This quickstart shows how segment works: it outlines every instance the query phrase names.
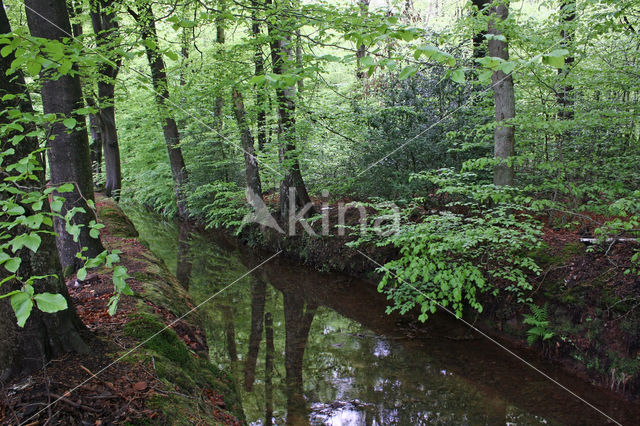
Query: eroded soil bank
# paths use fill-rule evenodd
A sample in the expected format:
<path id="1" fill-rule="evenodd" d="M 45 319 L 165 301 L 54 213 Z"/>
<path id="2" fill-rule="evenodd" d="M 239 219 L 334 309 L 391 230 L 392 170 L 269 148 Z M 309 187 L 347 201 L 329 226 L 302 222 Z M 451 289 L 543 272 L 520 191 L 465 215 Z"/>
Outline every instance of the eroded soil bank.
<path id="1" fill-rule="evenodd" d="M 122 297 L 116 315 L 107 314 L 107 303 L 113 291 L 110 271 L 104 268 L 93 271 L 81 282 L 74 276 L 67 278 L 67 285 L 79 315 L 88 329 L 86 336 L 92 351 L 88 355 L 70 354 L 49 362 L 32 375 L 15 379 L 2 387 L 0 410 L 0 424 L 241 424 L 245 421 L 232 379 L 209 361 L 207 344 L 197 311 L 187 314 L 194 307 L 190 297 L 162 262 L 139 242 L 136 230 L 114 201 L 98 196 L 97 209 L 100 222 L 107 226 L 101 230 L 101 238 L 107 250 L 121 250 L 119 265 L 126 267 L 131 278 L 127 280 L 135 295 Z"/>

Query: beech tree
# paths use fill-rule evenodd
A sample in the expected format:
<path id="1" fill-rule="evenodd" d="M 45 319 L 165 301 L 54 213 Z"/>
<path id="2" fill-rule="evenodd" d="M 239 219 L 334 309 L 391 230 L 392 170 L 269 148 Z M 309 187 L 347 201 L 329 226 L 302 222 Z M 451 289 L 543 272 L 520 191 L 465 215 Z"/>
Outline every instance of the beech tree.
<path id="1" fill-rule="evenodd" d="M 245 109 L 243 99 L 241 94 L 235 87 L 232 92 L 232 96 L 234 104 L 234 109 L 238 127 L 240 132 L 245 161 L 245 172 L 247 187 L 254 195 L 260 197 L 262 193 L 261 184 L 257 159 L 255 153 L 255 148 L 254 139 L 246 121 L 245 114 Z"/>
<path id="2" fill-rule="evenodd" d="M 151 2 L 142 1 L 137 12 L 129 7 L 128 12 L 138 24 L 151 72 L 153 88 L 170 161 L 179 216 L 186 217 L 187 213 L 186 199 L 184 188 L 188 180 L 188 176 L 180 144 L 180 136 L 175 119 L 170 109 L 170 97 L 165 65 L 162 55 L 158 49 L 158 40 Z"/>
<path id="3" fill-rule="evenodd" d="M 108 59 L 98 66 L 98 98 L 99 110 L 95 124 L 99 135 L 104 155 L 106 182 L 104 190 L 106 195 L 119 199 L 122 181 L 118 135 L 115 120 L 115 81 L 121 65 L 122 58 L 114 49 L 114 43 L 118 33 L 119 25 L 117 20 L 114 0 L 91 0 L 91 21 L 95 33 L 97 46 Z"/>
<path id="4" fill-rule="evenodd" d="M 0 280 L 9 279 L 3 285 L 3 294 L 9 294 L 26 286 L 30 277 L 43 276 L 32 282 L 31 288 L 36 288 L 35 300 L 39 308 L 32 311 L 33 301 L 27 293 L 18 292 L 15 298 L 5 297 L 0 302 L 0 379 L 5 380 L 15 374 L 42 367 L 45 362 L 67 351 L 87 352 L 88 348 L 80 335 L 84 328 L 74 309 L 63 280 L 61 267 L 56 251 L 56 243 L 51 229 L 42 224 L 37 233 L 23 225 L 3 229 L 4 236 L 14 240 L 27 236 L 41 242 L 18 249 L 19 267 L 11 276 L 9 269 L 14 269 L 6 263 L 0 269 Z M 7 173 L 8 167 L 2 169 L 2 184 L 8 187 L 0 192 L 0 200 L 17 204 L 25 217 L 46 217 L 49 210 L 46 202 L 42 203 L 41 210 L 36 211 L 34 205 L 21 199 L 20 192 L 24 194 L 43 193 L 45 178 L 37 139 L 29 134 L 32 129 L 27 128 L 22 132 L 11 129 L 8 125 L 21 122 L 16 117 L 21 114 L 29 114 L 33 111 L 22 73 L 18 70 L 11 73 L 11 64 L 16 57 L 12 51 L 6 56 L 0 55 L 0 140 L 2 151 L 14 150 L 14 154 L 3 158 L 3 166 L 31 160 L 33 177 L 17 181 L 5 179 L 14 178 L 21 174 L 16 168 Z M 50 294 L 54 301 L 61 296 L 66 300 L 67 309 L 45 314 L 42 310 L 51 310 L 40 304 L 39 295 L 46 292 Z M 0 0 L 0 35 L 10 34 L 11 30 L 2 1 Z M 18 325 L 13 311 L 17 307 L 31 312 L 22 328 Z M 11 220 L 4 213 L 2 221 Z M 7 191 L 9 187 L 21 191 Z"/>
<path id="5" fill-rule="evenodd" d="M 64 119 L 51 124 L 49 129 L 50 137 L 47 141 L 49 165 L 52 185 L 56 186 L 70 182 L 74 187 L 72 192 L 61 194 L 65 199 L 60 217 L 54 219 L 58 251 L 63 268 L 76 268 L 82 266 L 82 260 L 75 256 L 82 248 L 86 257 L 95 257 L 104 250 L 99 238 L 94 238 L 90 235 L 91 225 L 95 223 L 95 215 L 89 205 L 93 203 L 94 198 L 91 165 L 88 138 L 84 117 L 74 112 L 84 106 L 80 81 L 77 75 L 66 74 L 52 77 L 42 72 L 42 101 L 44 113 L 56 115 Z M 60 42 L 71 36 L 71 27 L 65 0 L 25 0 L 27 22 L 32 36 Z M 72 226 L 67 226 L 65 219 L 67 215 L 71 216 Z"/>
<path id="6" fill-rule="evenodd" d="M 277 99 L 279 156 L 281 164 L 285 166 L 285 173 L 280 186 L 280 212 L 282 218 L 289 218 L 289 202 L 290 188 L 295 188 L 295 206 L 300 207 L 304 206 L 311 202 L 301 171 L 297 151 L 295 126 L 296 88 L 294 84 L 287 87 L 278 86 L 275 90 Z M 270 7 L 267 19 L 267 24 L 270 41 L 271 56 L 273 73 L 281 76 L 291 71 L 291 64 L 296 62 L 292 51 L 291 42 L 290 29 L 281 28 L 286 20 L 282 13 L 292 6 L 288 1 L 281 6 L 272 4 L 272 0 L 267 0 L 266 4 Z M 308 212 L 313 213 L 313 207 Z"/>
<path id="7" fill-rule="evenodd" d="M 511 123 L 504 123 L 515 118 L 515 100 L 514 87 L 512 75 L 498 69 L 492 73 L 492 85 L 494 93 L 496 128 L 494 132 L 494 157 L 502 161 L 494 168 L 494 184 L 500 186 L 513 185 L 514 177 L 513 167 L 506 164 L 506 160 L 514 155 L 514 143 L 515 129 Z M 489 56 L 509 61 L 508 43 L 500 28 L 500 24 L 507 19 L 509 11 L 509 2 L 505 1 L 491 7 L 488 32 L 492 37 L 488 40 Z"/>

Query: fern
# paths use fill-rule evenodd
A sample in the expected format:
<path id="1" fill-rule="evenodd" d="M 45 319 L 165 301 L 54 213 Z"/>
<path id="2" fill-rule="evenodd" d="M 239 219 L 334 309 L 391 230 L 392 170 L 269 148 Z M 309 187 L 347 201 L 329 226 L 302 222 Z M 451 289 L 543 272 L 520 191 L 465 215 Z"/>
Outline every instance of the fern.
<path id="1" fill-rule="evenodd" d="M 529 345 L 533 345 L 536 341 L 540 340 L 545 341 L 550 339 L 554 336 L 554 332 L 550 328 L 550 324 L 548 319 L 547 304 L 541 307 L 534 304 L 530 304 L 531 314 L 524 314 L 524 323 L 532 326 L 527 332 L 527 341 Z"/>

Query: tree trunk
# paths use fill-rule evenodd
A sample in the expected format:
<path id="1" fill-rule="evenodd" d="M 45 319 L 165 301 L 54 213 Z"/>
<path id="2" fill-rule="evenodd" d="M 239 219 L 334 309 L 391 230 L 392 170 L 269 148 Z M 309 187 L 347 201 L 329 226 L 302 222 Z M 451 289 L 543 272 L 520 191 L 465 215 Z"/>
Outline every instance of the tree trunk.
<path id="1" fill-rule="evenodd" d="M 494 184 L 500 186 L 513 185 L 514 179 L 514 168 L 506 164 L 506 160 L 514 155 L 514 142 L 515 130 L 512 124 L 503 122 L 512 120 L 515 116 L 515 100 L 513 79 L 511 74 L 506 74 L 502 71 L 495 71 L 492 76 L 492 84 L 494 92 L 495 108 L 495 114 L 497 125 L 494 134 L 494 156 L 498 159 L 503 161 L 494 168 Z M 491 18 L 489 24 L 488 33 L 496 36 L 502 34 L 499 28 L 500 22 L 506 20 L 508 16 L 508 2 L 491 8 L 490 14 Z M 492 38 L 488 43 L 490 56 L 509 61 L 508 42 Z"/>
<path id="2" fill-rule="evenodd" d="M 121 63 L 122 58 L 115 51 L 112 45 L 119 28 L 114 7 L 114 0 L 91 0 L 91 19 L 96 38 L 97 47 L 107 56 L 111 63 L 104 63 L 99 66 L 98 71 L 100 75 L 98 82 L 99 123 L 101 127 L 100 133 L 104 155 L 106 180 L 105 189 L 105 194 L 119 200 L 122 181 L 121 166 L 117 130 L 115 120 L 115 82 Z"/>
<path id="3" fill-rule="evenodd" d="M 558 69 L 558 73 L 564 81 L 563 85 L 557 93 L 557 101 L 559 106 L 558 119 L 563 120 L 573 120 L 574 116 L 573 100 L 572 93 L 574 89 L 572 85 L 566 82 L 572 65 L 576 59 L 570 54 L 565 60 L 565 65 L 562 69 Z M 572 24 L 576 17 L 576 0 L 562 0 L 560 6 L 560 12 L 562 29 L 561 32 L 562 41 L 561 46 L 571 51 L 571 46 L 574 34 Z M 567 130 L 558 135 L 557 141 L 558 159 L 562 163 L 564 160 L 565 143 L 571 139 L 571 132 Z"/>
<path id="4" fill-rule="evenodd" d="M 247 188 L 251 193 L 250 202 L 254 197 L 261 197 L 262 193 L 261 183 L 259 173 L 259 167 L 255 153 L 254 140 L 245 117 L 245 111 L 242 96 L 238 90 L 233 88 L 233 97 L 236 120 L 240 131 L 245 161 L 245 172 Z"/>
<path id="5" fill-rule="evenodd" d="M 560 8 L 561 24 L 564 27 L 561 31 L 561 36 L 563 40 L 561 44 L 562 47 L 570 50 L 574 35 L 572 24 L 576 17 L 576 0 L 562 0 Z M 571 96 L 574 87 L 566 82 L 557 94 L 557 100 L 560 107 L 559 118 L 565 120 L 572 120 L 574 115 L 573 108 L 573 100 Z M 565 60 L 565 67 L 562 69 L 558 69 L 558 73 L 566 80 L 570 70 L 571 65 L 574 63 L 575 59 L 571 54 Z"/>
<path id="6" fill-rule="evenodd" d="M 89 122 L 91 137 L 90 149 L 91 159 L 94 176 L 99 175 L 102 170 L 102 142 L 100 118 L 98 114 L 89 114 Z"/>
<path id="7" fill-rule="evenodd" d="M 357 46 L 356 54 L 357 64 L 357 70 L 356 74 L 357 78 L 362 79 L 367 78 L 367 72 L 361 68 L 361 61 L 366 55 L 366 48 L 365 44 L 361 44 Z M 369 6 L 370 0 L 358 0 L 358 4 L 360 8 L 362 17 L 366 17 L 368 13 Z"/>
<path id="8" fill-rule="evenodd" d="M 153 87 L 165 138 L 174 182 L 174 186 L 177 202 L 178 213 L 180 217 L 187 217 L 186 197 L 184 191 L 188 180 L 188 176 L 180 145 L 180 137 L 176 123 L 169 107 L 169 96 L 168 83 L 164 61 L 158 50 L 158 40 L 152 8 L 150 3 L 145 3 L 140 6 L 140 14 L 129 8 L 129 12 L 139 25 L 147 57 L 151 71 Z"/>
<path id="9" fill-rule="evenodd" d="M 258 149 L 262 152 L 267 139 L 265 94 L 264 89 L 257 87 L 256 92 L 257 120 L 257 131 Z M 260 23 L 256 16 L 256 12 L 252 10 L 252 33 L 256 44 L 254 58 L 255 75 L 260 76 L 264 74 L 264 60 L 262 46 L 259 42 L 260 28 Z M 253 5 L 256 6 L 257 2 L 253 1 Z"/>
<path id="10" fill-rule="evenodd" d="M 55 186 L 65 183 L 73 183 L 75 188 L 72 192 L 61 194 L 53 193 L 66 198 L 61 213 L 63 218 L 67 212 L 75 207 L 82 207 L 87 213 L 76 212 L 71 221 L 75 224 L 82 225 L 78 242 L 74 242 L 72 235 L 65 230 L 65 219 L 54 217 L 54 225 L 57 236 L 57 246 L 63 268 L 81 266 L 81 260 L 76 257 L 81 248 L 86 248 L 85 256 L 94 257 L 104 250 L 99 239 L 92 238 L 89 234 L 88 222 L 96 219 L 92 209 L 88 207 L 87 202 L 94 199 L 89 146 L 84 117 L 73 113 L 73 111 L 84 106 L 79 76 L 63 75 L 56 79 L 48 79 L 42 75 L 42 101 L 44 114 L 55 114 L 61 117 L 73 117 L 78 124 L 70 131 L 61 121 L 51 125 L 50 130 L 53 140 L 47 140 L 51 180 L 51 184 Z M 72 34 L 65 0 L 25 0 L 27 21 L 32 36 L 61 41 Z"/>
<path id="11" fill-rule="evenodd" d="M 278 117 L 278 131 L 279 153 L 280 162 L 284 165 L 286 171 L 280 186 L 280 208 L 282 220 L 287 221 L 290 215 L 289 206 L 289 188 L 295 188 L 295 206 L 302 207 L 311 203 L 301 172 L 296 146 L 295 123 L 295 105 L 296 89 L 294 85 L 287 88 L 276 88 L 276 94 Z M 272 6 L 272 0 L 266 0 L 266 4 L 271 7 L 274 14 L 267 19 L 272 61 L 272 67 L 275 74 L 282 75 L 289 71 L 291 64 L 294 60 L 291 48 L 290 36 L 285 32 L 279 30 L 274 22 L 277 18 L 277 10 Z M 312 208 L 308 211 L 308 215 L 312 215 L 316 211 Z"/>
<path id="12" fill-rule="evenodd" d="M 472 40 L 473 50 L 472 56 L 475 60 L 486 56 L 487 51 L 485 45 L 484 47 L 485 38 L 487 31 L 483 30 L 478 32 L 474 33 Z M 490 4 L 491 0 L 471 0 L 473 5 L 478 9 L 476 16 L 484 15 L 488 12 L 486 11 L 483 12 L 486 6 Z"/>
<path id="13" fill-rule="evenodd" d="M 61 267 L 57 256 L 54 236 L 50 233 L 40 233 L 41 243 L 36 253 L 24 248 L 18 254 L 22 261 L 18 275 L 25 278 L 34 276 L 49 275 L 49 277 L 35 281 L 37 292 L 61 293 L 67 300 L 68 309 L 48 315 L 34 308 L 23 329 L 18 326 L 8 298 L 0 300 L 0 376 L 0 381 L 4 381 L 13 376 L 37 368 L 41 368 L 50 359 L 68 351 L 88 352 L 88 348 L 79 334 L 84 328 L 75 311 L 62 278 Z M 11 109 L 18 109 L 23 112 L 33 112 L 21 71 L 17 71 L 12 75 L 6 75 L 11 63 L 16 57 L 11 53 L 5 57 L 0 57 L 0 108 L 5 112 Z M 27 137 L 13 147 L 8 140 L 11 135 L 4 134 L 0 141 L 2 152 L 11 147 L 16 151 L 13 156 L 4 158 L 5 166 L 18 161 L 38 149 L 38 142 L 35 138 Z M 44 188 L 44 171 L 36 172 L 37 180 L 26 180 L 20 183 L 24 190 L 42 192 Z M 11 31 L 2 0 L 0 0 L 0 34 L 6 34 Z M 3 285 L 3 293 L 18 289 L 21 285 L 13 279 Z M 15 227 L 8 231 L 11 238 L 27 231 L 19 227 Z M 1 100 L 5 94 L 25 95 L 23 98 Z M 0 270 L 0 279 L 4 279 L 9 275 L 3 266 Z M 33 213 L 30 205 L 24 204 L 26 217 Z M 7 115 L 3 113 L 0 117 L 0 124 L 6 124 Z M 0 198 L 11 197 L 9 193 L 0 193 Z M 3 216 L 2 221 L 11 219 Z M 43 208 L 48 213 L 48 205 Z"/>
<path id="14" fill-rule="evenodd" d="M 252 283 L 251 292 L 251 327 L 249 339 L 249 347 L 245 365 L 244 376 L 244 387 L 247 392 L 251 392 L 255 378 L 256 366 L 259 353 L 259 349 L 262 338 L 264 314 L 266 297 L 266 283 L 259 279 Z"/>

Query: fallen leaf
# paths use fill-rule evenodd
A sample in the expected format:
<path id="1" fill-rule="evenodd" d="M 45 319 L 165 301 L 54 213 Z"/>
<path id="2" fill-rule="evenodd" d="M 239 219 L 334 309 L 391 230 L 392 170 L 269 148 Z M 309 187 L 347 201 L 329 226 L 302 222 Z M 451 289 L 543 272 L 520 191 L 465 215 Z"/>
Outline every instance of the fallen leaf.
<path id="1" fill-rule="evenodd" d="M 146 389 L 147 387 L 147 383 L 145 382 L 138 382 L 133 385 L 134 390 L 138 391 L 142 391 Z"/>

